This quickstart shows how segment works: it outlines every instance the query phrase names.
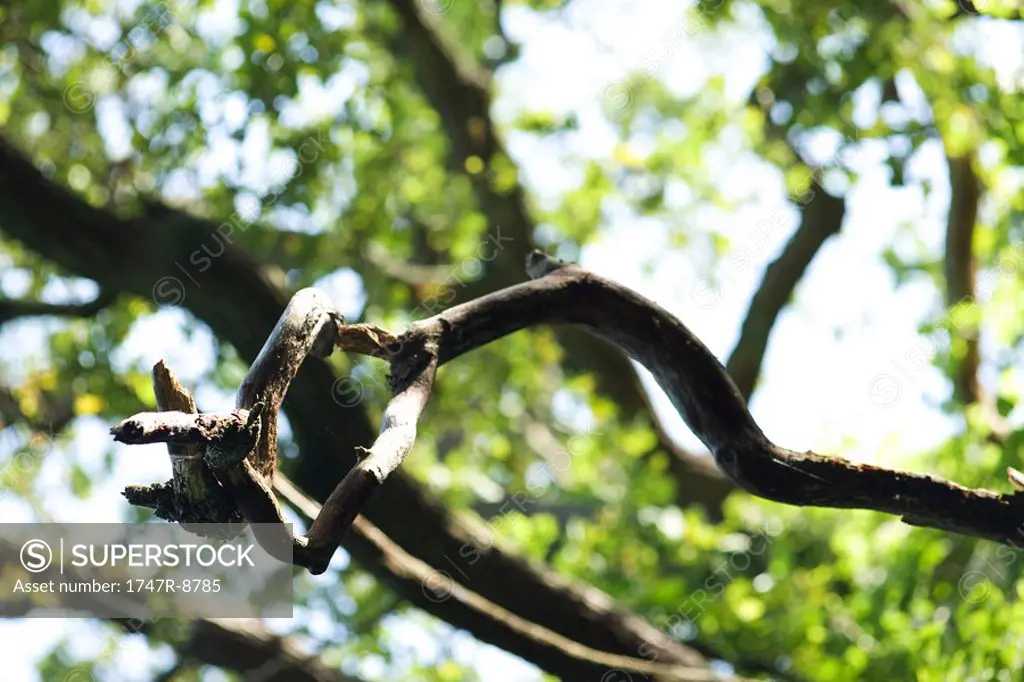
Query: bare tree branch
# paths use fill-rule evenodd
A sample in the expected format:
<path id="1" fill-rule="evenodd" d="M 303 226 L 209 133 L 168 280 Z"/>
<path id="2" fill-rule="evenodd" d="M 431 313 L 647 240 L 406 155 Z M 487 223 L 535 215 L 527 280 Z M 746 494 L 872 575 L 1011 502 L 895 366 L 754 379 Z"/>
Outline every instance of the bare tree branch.
<path id="1" fill-rule="evenodd" d="M 207 453 L 215 448 L 218 458 L 205 457 L 214 472 L 239 472 L 226 478 L 218 475 L 250 523 L 280 524 L 281 533 L 271 534 L 258 528 L 256 538 L 273 556 L 308 567 L 315 573 L 324 572 L 335 549 L 361 509 L 389 475 L 397 469 L 414 444 L 416 422 L 428 398 L 438 363 L 438 337 L 423 338 L 417 329 L 396 337 L 363 324 L 354 329 L 332 327 L 332 308 L 321 291 L 303 290 L 293 297 L 238 392 L 252 396 L 283 392 L 310 348 L 331 343 L 356 339 L 354 346 L 363 348 L 384 338 L 390 342 L 387 347 L 372 349 L 372 354 L 390 357 L 395 395 L 385 412 L 384 422 L 374 447 L 351 469 L 322 507 L 300 494 L 287 481 L 277 486 L 300 508 L 315 518 L 307 535 L 292 535 L 290 556 L 282 551 L 283 517 L 265 478 L 244 460 L 268 449 L 273 456 L 276 444 L 260 449 L 256 443 L 267 435 L 253 424 L 266 423 L 269 416 L 263 413 L 255 418 L 243 407 L 228 415 L 201 415 L 178 412 L 142 413 L 121 422 L 110 430 L 119 442 L 203 443 Z M 457 593 L 462 603 L 507 625 L 518 634 L 556 648 L 564 655 L 613 668 L 654 674 L 657 680 L 711 680 L 719 678 L 703 667 L 658 664 L 593 649 L 518 616 L 452 581 L 447 596 Z M 407 554 L 364 520 L 358 530 L 388 556 L 405 564 L 425 586 L 436 581 L 437 571 Z M 253 399 L 239 399 L 239 404 L 251 403 Z M 281 403 L 282 394 L 270 402 Z"/>
<path id="2" fill-rule="evenodd" d="M 172 444 L 168 443 L 168 453 L 171 458 L 175 494 L 188 506 L 196 505 L 210 494 L 212 489 L 216 484 L 201 461 L 202 453 L 200 448 L 190 444 Z M 197 413 L 195 402 L 190 392 L 181 385 L 162 359 L 153 366 L 152 378 L 157 409 L 161 411 L 178 411 L 186 413 Z"/>
<path id="3" fill-rule="evenodd" d="M 442 363 L 521 328 L 538 324 L 578 324 L 616 343 L 653 372 L 686 422 L 710 450 L 720 468 L 738 484 L 756 496 L 792 505 L 874 510 L 899 515 L 905 523 L 957 532 L 1013 545 L 1024 535 L 1024 504 L 1014 495 L 1001 495 L 990 491 L 969 489 L 934 477 L 852 463 L 836 457 L 789 451 L 770 442 L 751 417 L 739 392 L 716 358 L 681 322 L 655 304 L 629 290 L 575 266 L 554 261 L 537 252 L 528 267 L 535 281 L 506 289 L 456 307 L 416 327 L 428 337 L 439 336 L 440 358 Z"/>
<path id="4" fill-rule="evenodd" d="M 276 418 L 288 386 L 309 352 L 325 356 L 340 340 L 358 338 L 357 347 L 365 347 L 368 339 L 381 339 L 366 325 L 358 326 L 365 334 L 339 333 L 339 317 L 323 292 L 304 288 L 293 297 L 238 390 L 237 409 L 228 415 L 213 415 L 169 411 L 136 414 L 111 428 L 115 441 L 132 444 L 167 442 L 171 448 L 179 444 L 202 445 L 206 462 L 249 522 L 262 525 L 254 527 L 257 540 L 273 557 L 307 567 L 315 574 L 325 571 L 336 548 L 359 512 L 389 475 L 397 470 L 415 442 L 416 423 L 430 395 L 437 366 L 436 344 L 399 344 L 395 349 L 378 349 L 375 354 L 388 354 L 392 364 L 391 383 L 395 394 L 385 410 L 381 430 L 372 448 L 351 468 L 324 504 L 323 513 L 314 521 L 307 536 L 287 535 L 282 514 L 269 485 L 277 453 Z M 191 520 L 196 508 L 184 510 Z"/>
<path id="5" fill-rule="evenodd" d="M 906 523 L 962 533 L 1014 545 L 1024 533 L 1024 507 L 1014 495 L 1002 495 L 986 490 L 969 489 L 934 477 L 852 463 L 840 458 L 785 450 L 768 441 L 748 412 L 742 396 L 717 359 L 681 322 L 653 303 L 627 289 L 577 267 L 553 260 L 535 251 L 528 268 L 535 281 L 517 285 L 455 307 L 415 325 L 400 338 L 407 341 L 436 342 L 441 364 L 521 328 L 542 324 L 578 324 L 618 344 L 653 372 L 686 422 L 711 451 L 720 467 L 737 483 L 755 495 L 791 505 L 874 510 L 900 515 Z"/>
<path id="6" fill-rule="evenodd" d="M 522 280 L 521 264 L 533 247 L 534 223 L 528 212 L 525 192 L 518 182 L 508 189 L 499 189 L 492 181 L 492 163 L 500 158 L 503 163 L 513 165 L 490 114 L 491 73 L 455 56 L 455 52 L 429 24 L 417 0 L 387 0 L 402 21 L 403 30 L 392 37 L 389 44 L 393 52 L 406 58 L 425 96 L 438 113 L 452 148 L 456 168 L 467 175 L 473 186 L 482 212 L 511 239 L 506 249 L 488 267 L 485 276 L 462 290 L 467 300 Z M 558 340 L 566 350 L 564 364 L 571 371 L 593 373 L 598 391 L 613 398 L 626 422 L 639 417 L 654 423 L 656 419 L 650 408 L 643 385 L 626 357 L 613 345 L 573 328 L 558 329 Z M 663 429 L 655 427 L 663 447 L 670 454 L 670 468 L 676 480 L 679 505 L 696 502 L 706 507 L 712 516 L 719 516 L 721 503 L 734 486 L 713 467 L 705 465 L 706 458 L 689 452 L 677 444 Z M 464 161 L 472 155 L 483 160 L 483 172 L 472 174 L 466 171 Z"/>
<path id="7" fill-rule="evenodd" d="M 54 304 L 34 301 L 0 298 L 0 324 L 22 317 L 41 316 L 75 317 L 80 318 L 91 317 L 101 310 L 112 304 L 117 297 L 114 293 L 102 290 L 92 302 L 76 304 Z"/>
<path id="8" fill-rule="evenodd" d="M 829 237 L 840 231 L 845 214 L 845 199 L 831 196 L 821 188 L 810 187 L 805 195 L 810 195 L 806 201 L 796 201 L 801 215 L 800 225 L 780 254 L 766 269 L 760 285 L 752 298 L 736 344 L 725 363 L 726 370 L 745 400 L 749 401 L 755 388 L 770 336 L 779 315 L 792 296 L 810 264 Z M 770 117 L 770 104 L 775 95 L 769 90 L 760 87 L 751 94 L 748 104 L 762 111 L 765 122 L 765 134 L 768 139 L 785 144 L 797 162 L 805 163 L 804 159 L 783 128 L 773 123 Z M 820 180 L 822 168 L 812 168 L 811 181 Z"/>
<path id="9" fill-rule="evenodd" d="M 162 282 L 178 285 L 176 302 L 207 323 L 218 337 L 233 344 L 243 356 L 254 360 L 289 298 L 264 273 L 260 265 L 235 245 L 227 244 L 214 266 L 203 272 L 188 271 L 195 283 L 180 271 L 192 253 L 217 235 L 217 224 L 172 210 L 140 220 L 124 219 L 92 206 L 47 178 L 7 140 L 0 135 L 0 229 L 73 273 L 96 280 L 103 288 L 147 297 L 158 294 Z M 691 647 L 670 640 L 663 632 L 634 614 L 616 607 L 610 596 L 592 587 L 565 579 L 543 564 L 525 560 L 496 547 L 485 525 L 455 516 L 410 477 L 399 470 L 364 511 L 394 542 L 428 563 L 465 575 L 478 593 L 514 613 L 598 650 L 628 654 L 647 649 L 661 661 L 697 665 L 704 658 Z M 374 430 L 363 407 L 338 398 L 333 371 L 313 357 L 290 385 L 285 405 L 302 456 L 285 464 L 306 493 L 324 501 L 354 462 L 356 448 L 373 440 Z M 355 532 L 343 539 L 353 558 L 418 607 L 486 641 L 532 661 L 551 673 L 572 679 L 593 675 L 596 669 L 516 635 L 488 617 L 451 600 L 440 602 L 425 594 L 421 584 L 395 576 L 385 556 Z"/>
<path id="10" fill-rule="evenodd" d="M 399 355 L 409 348 L 426 351 L 427 360 L 399 377 L 393 402 L 409 402 L 411 417 L 392 419 L 409 430 L 387 439 L 381 464 L 367 477 L 357 464 L 329 498 L 311 533 L 325 550 L 339 540 L 369 496 L 396 468 L 413 442 L 415 421 L 427 399 L 435 367 L 514 331 L 540 324 L 578 324 L 618 345 L 652 371 L 686 422 L 710 450 L 720 468 L 741 487 L 760 497 L 793 505 L 870 509 L 899 515 L 908 523 L 964 533 L 1007 543 L 1017 542 L 1024 519 L 1024 507 L 1011 495 L 998 495 L 990 491 L 972 490 L 932 477 L 847 462 L 839 458 L 785 450 L 768 441 L 746 409 L 744 399 L 719 362 L 681 322 L 659 307 L 629 290 L 575 266 L 564 264 L 534 252 L 527 267 L 535 281 L 516 285 L 450 309 L 414 325 L 398 337 Z M 387 416 L 378 444 L 388 436 Z"/>
<path id="11" fill-rule="evenodd" d="M 175 647 L 180 656 L 189 657 L 207 664 L 242 673 L 246 682 L 358 682 L 358 679 L 327 666 L 318 657 L 305 654 L 292 640 L 270 633 L 262 622 L 256 619 L 200 619 L 193 624 L 188 639 Z"/>
<path id="12" fill-rule="evenodd" d="M 230 461 L 232 455 L 237 455 L 239 461 L 247 456 L 259 437 L 259 421 L 250 419 L 250 410 L 238 410 L 226 415 L 199 414 L 173 411 L 140 413 L 122 421 L 110 429 L 115 441 L 130 444 L 144 444 L 159 443 L 201 445 L 216 443 L 227 453 L 221 461 Z"/>
<path id="13" fill-rule="evenodd" d="M 734 677 L 725 678 L 708 670 L 679 665 L 665 665 L 633 657 L 618 655 L 596 650 L 576 642 L 553 631 L 526 620 L 482 597 L 456 581 L 448 579 L 430 566 L 405 552 L 365 519 L 357 519 L 353 526 L 359 533 L 378 546 L 391 560 L 399 563 L 425 586 L 432 586 L 438 596 L 445 599 L 452 598 L 479 612 L 489 614 L 494 620 L 545 647 L 556 648 L 568 656 L 610 670 L 634 672 L 650 675 L 653 680 L 668 682 L 700 682 L 726 679 L 740 680 Z M 276 488 L 295 508 L 316 521 L 324 517 L 324 508 L 304 495 L 282 475 L 275 483 Z"/>
<path id="14" fill-rule="evenodd" d="M 800 205 L 801 223 L 780 255 L 766 268 L 762 282 L 752 299 L 737 342 L 724 367 L 745 400 L 749 400 L 754 390 L 767 347 L 770 334 L 781 311 L 788 302 L 809 265 L 827 239 L 840 230 L 845 212 L 845 200 L 831 196 L 823 190 L 815 191 L 809 202 Z"/>
<path id="15" fill-rule="evenodd" d="M 167 439 L 166 443 L 172 466 L 172 480 L 166 484 L 154 486 L 129 486 L 125 491 L 126 498 L 133 504 L 153 509 L 160 518 L 179 520 L 187 529 L 190 523 L 236 523 L 243 520 L 233 501 L 229 498 L 204 461 L 205 450 L 200 441 L 184 442 Z M 194 400 L 190 392 L 179 383 L 162 358 L 154 365 L 152 377 L 157 406 L 161 413 L 157 413 L 158 420 L 161 414 L 173 419 L 186 420 L 192 415 L 198 416 Z"/>
<path id="16" fill-rule="evenodd" d="M 373 445 L 346 475 L 324 503 L 324 511 L 314 520 L 308 535 L 311 546 L 329 548 L 333 552 L 352 523 L 369 500 L 383 484 L 387 477 L 398 469 L 414 445 L 417 421 L 425 406 L 431 392 L 438 363 L 436 348 L 428 343 L 414 353 L 413 364 L 408 366 L 408 373 L 403 376 L 392 376 L 394 396 L 385 409 L 380 433 Z M 393 373 L 407 361 L 396 360 L 392 362 Z"/>
<path id="17" fill-rule="evenodd" d="M 946 301 L 948 307 L 975 303 L 976 271 L 976 260 L 974 256 L 973 242 L 981 192 L 980 182 L 973 168 L 974 154 L 968 154 L 957 157 L 947 157 L 951 190 L 951 203 L 948 215 L 945 243 L 944 271 L 946 283 Z M 965 353 L 955 369 L 953 382 L 955 399 L 962 404 L 976 403 L 981 399 L 978 377 L 980 362 L 977 331 L 977 324 L 954 324 L 951 333 L 951 346 L 961 341 L 966 345 Z"/>
<path id="18" fill-rule="evenodd" d="M 262 405 L 261 428 L 262 434 L 252 461 L 258 473 L 268 478 L 273 475 L 277 457 L 277 415 L 288 387 L 307 355 L 326 357 L 333 350 L 338 327 L 344 320 L 324 293 L 316 289 L 306 288 L 295 294 L 264 345 L 239 388 L 236 398 L 236 409 L 253 409 L 257 405 Z"/>

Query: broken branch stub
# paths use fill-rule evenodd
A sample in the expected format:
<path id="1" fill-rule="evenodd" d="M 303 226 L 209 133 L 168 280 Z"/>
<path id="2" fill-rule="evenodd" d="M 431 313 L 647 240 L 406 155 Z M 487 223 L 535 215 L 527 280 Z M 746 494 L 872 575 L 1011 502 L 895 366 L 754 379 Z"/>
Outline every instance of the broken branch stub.
<path id="1" fill-rule="evenodd" d="M 204 460 L 204 445 L 193 443 L 166 442 L 172 466 L 172 479 L 162 484 L 127 486 L 122 493 L 131 504 L 152 509 L 156 515 L 167 520 L 180 522 L 190 532 L 201 532 L 194 524 L 228 524 L 229 528 L 244 521 L 237 507 L 218 483 Z M 178 382 L 162 358 L 154 365 L 152 377 L 157 407 L 161 412 L 197 413 L 194 400 L 190 392 Z"/>
<path id="2" fill-rule="evenodd" d="M 253 449 L 260 435 L 259 413 L 255 410 L 238 410 L 227 414 L 192 414 L 176 411 L 139 413 L 119 423 L 110 430 L 116 441 L 128 444 L 161 443 L 204 446 L 206 459 L 213 465 L 225 469 L 238 464 Z"/>

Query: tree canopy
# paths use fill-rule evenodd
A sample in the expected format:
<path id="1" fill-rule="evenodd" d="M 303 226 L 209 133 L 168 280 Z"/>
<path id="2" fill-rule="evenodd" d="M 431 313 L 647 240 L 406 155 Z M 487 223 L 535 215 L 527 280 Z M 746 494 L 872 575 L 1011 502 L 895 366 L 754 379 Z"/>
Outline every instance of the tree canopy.
<path id="1" fill-rule="evenodd" d="M 690 6 L 598 0 L 390 0 L 354 2 L 61 0 L 53 3 L 0 3 L 0 520 L 159 520 L 125 487 L 168 479 L 167 448 L 115 444 L 109 427 L 167 402 L 152 374 L 170 367 L 200 413 L 230 412 L 235 392 L 297 291 L 320 288 L 360 338 L 325 358 L 309 357 L 288 387 L 278 429 L 278 492 L 288 517 L 306 525 L 375 440 L 393 389 L 382 335 L 436 322 L 437 357 L 409 456 L 376 490 L 321 576 L 296 569 L 293 620 L 65 620 L 55 629 L 0 601 L 12 674 L 47 680 L 515 680 L 540 679 L 1013 680 L 1024 665 L 1019 503 L 1007 474 L 1022 445 L 1019 300 L 1024 293 L 1024 16 L 1017 2 L 714 0 Z M 790 471 L 752 468 L 714 449 L 756 420 L 782 467 L 819 466 L 802 449 L 843 457 L 850 465 L 804 469 L 807 486 L 780 488 Z M 490 300 L 506 334 L 482 332 L 457 311 Z M 535 249 L 586 268 L 539 266 Z M 656 302 L 659 310 L 628 308 L 632 290 Z M 921 475 L 875 479 L 871 465 Z M 563 292 L 574 275 L 591 288 Z"/>

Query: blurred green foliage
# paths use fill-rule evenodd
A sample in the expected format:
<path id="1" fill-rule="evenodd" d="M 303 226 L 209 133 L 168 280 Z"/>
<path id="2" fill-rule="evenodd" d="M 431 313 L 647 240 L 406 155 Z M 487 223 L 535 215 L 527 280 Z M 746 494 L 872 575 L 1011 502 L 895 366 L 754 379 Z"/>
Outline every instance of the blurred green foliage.
<path id="1" fill-rule="evenodd" d="M 0 125 L 55 181 L 69 186 L 93 204 L 124 215 L 142 215 L 157 200 L 200 215 L 221 218 L 263 206 L 259 220 L 237 238 L 296 288 L 343 270 L 357 275 L 364 298 L 359 318 L 392 326 L 408 321 L 419 304 L 446 291 L 438 280 L 400 281 L 380 259 L 431 266 L 444 278 L 461 268 L 491 229 L 470 184 L 478 161 L 453 158 L 439 118 L 418 89 L 409 66 L 388 49 L 400 23 L 386 3 L 247 0 L 234 3 L 63 0 L 0 5 Z M 574 505 L 591 511 L 562 525 L 553 514 L 503 514 L 491 523 L 498 543 L 606 591 L 673 637 L 701 642 L 747 670 L 768 667 L 793 680 L 1013 680 L 1024 666 L 1024 609 L 1020 554 L 985 542 L 907 526 L 879 514 L 786 508 L 734 494 L 720 523 L 677 503 L 667 457 L 646 424 L 622 418 L 615 402 L 594 392 L 594 377 L 569 375 L 553 333 L 541 330 L 504 339 L 444 368 L 408 469 L 456 510 L 529 490 L 531 504 Z M 954 2 L 723 0 L 686 11 L 706 42 L 752 22 L 773 39 L 765 69 L 748 98 L 728 97 L 718 66 L 696 94 L 680 97 L 642 67 L 626 82 L 628 106 L 605 107 L 620 141 L 608 158 L 569 158 L 580 181 L 554 200 L 531 200 L 540 243 L 575 252 L 607 228 L 607 208 L 614 202 L 675 225 L 673 247 L 683 251 L 705 237 L 721 255 L 731 242 L 720 230 L 695 228 L 687 217 L 697 205 L 727 210 L 741 201 L 707 175 L 706 155 L 728 137 L 741 141 L 729 154 L 755 153 L 794 183 L 809 171 L 789 143 L 809 130 L 834 130 L 846 146 L 869 140 L 886 142 L 893 186 L 907 183 L 902 167 L 919 146 L 939 136 L 950 155 L 982 150 L 977 170 L 988 192 L 976 243 L 981 269 L 1018 262 L 974 313 L 1001 350 L 991 358 L 1002 415 L 1017 414 L 1022 326 L 1016 305 L 1024 294 L 1017 255 L 1024 201 L 1019 179 L 1024 159 L 1024 99 L 961 45 L 974 17 L 952 20 Z M 372 679 L 473 680 L 465 662 L 443 648 L 450 630 L 403 605 L 364 571 L 348 566 L 340 583 L 296 579 L 304 610 L 320 615 L 292 625 L 332 662 Z M 150 301 L 123 298 L 93 319 L 47 322 L 42 361 L 20 369 L 15 395 L 30 418 L 53 392 L 70 392 L 75 415 L 110 421 L 154 404 L 147 367 L 117 353 L 135 326 L 158 311 Z M 899 464 L 973 485 L 991 485 L 1018 456 L 1020 433 L 992 445 L 976 419 L 940 448 Z M 452 3 L 435 21 L 467 60 L 485 68 L 514 64 L 518 51 L 501 33 L 498 2 Z M 38 299 L 54 281 L 75 281 L 8 238 L 0 242 L 0 264 L 26 279 L 19 294 Z M 580 125 L 576 116 L 554 115 L 526 96 L 505 134 L 551 144 Z M 215 361 L 198 380 L 214 392 L 232 390 L 245 368 L 236 353 L 213 339 Z M 883 255 L 899 283 L 924 274 L 941 287 L 941 263 L 928 259 L 921 253 L 892 250 Z M 388 624 L 409 621 L 438 634 L 437 658 L 410 651 Z M 562 444 L 571 455 L 571 472 L 537 480 L 546 458 L 540 442 Z M 68 490 L 87 499 L 99 472 L 73 464 L 66 470 Z M 43 678 L 56 679 L 81 666 L 62 645 L 44 664 Z M 504 10 L 558 17 L 572 2 L 503 3 Z M 512 161 L 499 159 L 492 168 L 495 186 L 506 192 L 523 179 Z M 867 124 L 853 122 L 854 97 L 874 92 L 877 112 Z M 896 114 L 910 89 L 920 89 L 929 106 L 921 116 Z M 31 501 L 33 467 L 23 476 L 1 478 L 5 488 Z M 682 208 L 664 197 L 682 183 L 690 195 Z M 366 382 L 371 404 L 383 405 L 383 383 Z M 162 624 L 153 640 L 174 641 L 176 624 Z M 234 142 L 253 147 L 252 155 L 227 153 Z M 265 161 L 271 175 L 245 165 L 255 156 Z M 190 318 L 182 324 L 189 339 L 203 326 Z M 1010 1 L 985 11 L 1012 16 Z M 949 373 L 952 361 L 941 352 L 934 362 Z M 382 380 L 383 368 L 370 361 L 366 372 Z M 174 680 L 200 679 L 184 669 Z M 938 306 L 933 325 L 947 324 Z"/>

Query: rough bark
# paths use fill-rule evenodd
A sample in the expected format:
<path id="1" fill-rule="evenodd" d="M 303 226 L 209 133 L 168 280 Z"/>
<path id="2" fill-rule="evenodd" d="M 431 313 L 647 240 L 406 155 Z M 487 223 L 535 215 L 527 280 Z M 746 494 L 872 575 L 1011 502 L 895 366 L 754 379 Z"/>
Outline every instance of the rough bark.
<path id="1" fill-rule="evenodd" d="M 268 280 L 257 262 L 231 244 L 205 272 L 188 269 L 189 255 L 214 238 L 218 225 L 170 210 L 135 219 L 122 219 L 90 206 L 69 191 L 52 183 L 5 139 L 0 136 L 0 229 L 63 267 L 115 290 L 151 297 L 161 283 L 173 285 L 174 301 L 208 324 L 219 337 L 233 344 L 242 357 L 253 360 L 285 307 L 287 295 Z M 404 473 L 398 471 L 364 512 L 395 543 L 433 567 L 446 567 L 478 593 L 528 621 L 542 625 L 596 650 L 633 655 L 652 642 L 659 661 L 689 664 L 700 657 L 691 648 L 666 640 L 662 632 L 637 616 L 621 610 L 602 591 L 568 581 L 546 567 L 509 554 L 494 546 L 488 527 L 459 520 Z M 361 406 L 335 400 L 335 378 L 321 360 L 310 357 L 291 385 L 284 405 L 302 455 L 287 468 L 305 493 L 324 501 L 354 462 L 357 447 L 373 441 L 376 431 Z M 512 636 L 484 614 L 427 598 L 419 584 L 393 575 L 382 553 L 356 534 L 349 534 L 344 545 L 359 562 L 418 607 L 557 674 L 574 678 L 582 671 L 579 662 Z"/>

